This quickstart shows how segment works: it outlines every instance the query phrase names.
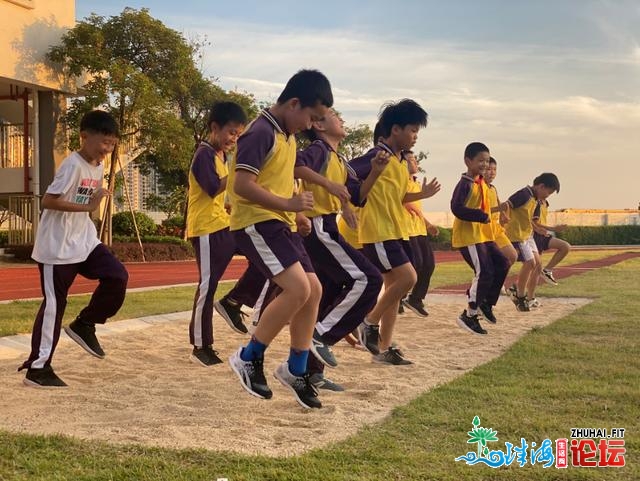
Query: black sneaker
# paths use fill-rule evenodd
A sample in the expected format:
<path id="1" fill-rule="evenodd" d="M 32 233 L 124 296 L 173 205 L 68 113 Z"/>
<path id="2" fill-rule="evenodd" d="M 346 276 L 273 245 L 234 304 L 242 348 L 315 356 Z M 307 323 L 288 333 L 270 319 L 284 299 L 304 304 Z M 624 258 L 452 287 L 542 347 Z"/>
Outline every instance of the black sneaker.
<path id="1" fill-rule="evenodd" d="M 311 346 L 311 351 L 316 358 L 326 366 L 334 368 L 337 367 L 338 363 L 331 349 L 331 347 L 323 342 L 321 336 L 318 332 L 314 330 Z"/>
<path id="2" fill-rule="evenodd" d="M 66 334 L 89 353 L 94 356 L 101 359 L 105 358 L 105 354 L 99 343 L 95 334 L 95 324 L 89 324 L 82 322 L 76 318 L 74 321 L 64 328 Z"/>
<path id="3" fill-rule="evenodd" d="M 267 384 L 263 369 L 263 358 L 255 359 L 252 361 L 243 361 L 240 356 L 242 346 L 229 359 L 229 365 L 238 377 L 243 388 L 252 395 L 262 399 L 271 399 L 272 393 Z"/>
<path id="4" fill-rule="evenodd" d="M 393 347 L 389 347 L 389 349 L 385 351 L 381 352 L 377 355 L 373 356 L 373 361 L 378 363 L 394 365 L 410 365 L 414 363 L 408 360 L 403 357 L 398 349 Z"/>
<path id="5" fill-rule="evenodd" d="M 191 354 L 189 358 L 191 362 L 198 364 L 204 367 L 207 367 L 222 363 L 224 362 L 218 357 L 217 351 L 213 350 L 211 346 L 207 346 L 200 348 L 194 346 Z"/>
<path id="6" fill-rule="evenodd" d="M 465 310 L 458 318 L 458 325 L 472 333 L 482 335 L 487 335 L 487 330 L 483 329 L 478 320 L 478 316 L 477 314 L 469 316 Z"/>
<path id="7" fill-rule="evenodd" d="M 274 372 L 274 377 L 292 392 L 293 392 L 298 403 L 303 407 L 307 409 L 316 408 L 321 408 L 322 404 L 318 398 L 318 392 L 314 385 L 310 382 L 310 376 L 307 372 L 304 376 L 296 376 L 290 373 L 286 360 Z"/>
<path id="8" fill-rule="evenodd" d="M 530 311 L 530 307 L 527 299 L 525 295 L 521 297 L 516 296 L 515 303 L 517 310 L 521 312 L 528 312 Z"/>
<path id="9" fill-rule="evenodd" d="M 313 386 L 317 389 L 321 389 L 334 392 L 344 392 L 345 388 L 341 385 L 325 377 L 323 373 L 314 373 L 310 375 L 310 381 Z"/>
<path id="10" fill-rule="evenodd" d="M 492 310 L 492 306 L 486 303 L 482 303 L 478 306 L 483 315 L 486 320 L 496 325 L 497 321 L 497 320 Z"/>
<path id="11" fill-rule="evenodd" d="M 39 369 L 33 368 L 28 368 L 25 378 L 23 379 L 23 383 L 27 386 L 39 388 L 60 388 L 67 387 L 67 384 L 55 374 L 51 366 L 47 366 Z"/>
<path id="12" fill-rule="evenodd" d="M 416 314 L 421 317 L 426 317 L 430 314 L 425 310 L 423 301 L 417 301 L 413 300 L 409 297 L 401 301 L 404 306 L 412 311 Z"/>
<path id="13" fill-rule="evenodd" d="M 549 284 L 558 286 L 558 283 L 554 277 L 552 271 L 547 269 L 542 269 L 541 277 Z"/>
<path id="14" fill-rule="evenodd" d="M 358 337 L 361 343 L 371 354 L 376 355 L 380 353 L 378 343 L 379 345 L 379 325 L 370 325 L 363 322 L 357 327 L 358 333 Z"/>
<path id="15" fill-rule="evenodd" d="M 225 298 L 223 298 L 214 302 L 214 308 L 234 331 L 241 334 L 247 334 L 248 330 L 244 323 L 244 317 L 247 315 L 241 310 L 240 305 L 234 305 Z"/>
<path id="16" fill-rule="evenodd" d="M 402 299 L 399 303 L 398 312 L 398 314 L 404 314 L 405 311 L 404 308 L 403 300 Z"/>

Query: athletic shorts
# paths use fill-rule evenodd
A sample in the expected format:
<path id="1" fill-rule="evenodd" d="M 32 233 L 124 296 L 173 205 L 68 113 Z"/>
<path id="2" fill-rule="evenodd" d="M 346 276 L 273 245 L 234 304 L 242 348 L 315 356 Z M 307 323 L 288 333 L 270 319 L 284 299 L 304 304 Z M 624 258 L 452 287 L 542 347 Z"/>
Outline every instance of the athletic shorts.
<path id="1" fill-rule="evenodd" d="M 393 269 L 407 263 L 411 263 L 413 257 L 409 241 L 399 239 L 373 243 L 363 244 L 362 251 L 367 258 L 383 273 L 388 272 Z"/>

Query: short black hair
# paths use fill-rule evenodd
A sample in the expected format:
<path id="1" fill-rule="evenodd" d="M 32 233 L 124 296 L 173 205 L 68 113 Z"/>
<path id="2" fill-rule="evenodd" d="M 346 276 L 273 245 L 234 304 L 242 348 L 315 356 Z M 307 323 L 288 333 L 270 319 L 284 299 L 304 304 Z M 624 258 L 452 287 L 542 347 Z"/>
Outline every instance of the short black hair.
<path id="1" fill-rule="evenodd" d="M 381 128 L 381 137 L 388 138 L 394 125 L 404 128 L 408 125 L 418 125 L 421 127 L 426 127 L 428 119 L 428 114 L 418 103 L 411 99 L 403 99 L 395 103 L 390 103 L 385 105 L 379 116 L 379 121 Z"/>
<path id="2" fill-rule="evenodd" d="M 544 173 L 536 177 L 533 181 L 533 185 L 543 184 L 546 187 L 554 189 L 554 191 L 559 193 L 560 189 L 560 185 L 558 177 L 552 173 Z"/>
<path id="3" fill-rule="evenodd" d="M 235 122 L 243 125 L 247 123 L 247 116 L 241 105 L 231 101 L 221 101 L 213 104 L 210 110 L 208 121 L 208 126 L 210 129 L 211 123 L 215 122 L 219 127 L 223 127 L 230 122 Z"/>
<path id="4" fill-rule="evenodd" d="M 117 138 L 120 136 L 118 124 L 113 116 L 108 112 L 100 110 L 93 110 L 83 115 L 83 116 L 80 122 L 80 131 L 95 133 L 109 136 L 113 136 Z"/>
<path id="5" fill-rule="evenodd" d="M 373 132 L 373 144 L 376 145 L 379 141 L 382 136 L 382 132 L 381 134 L 382 128 L 380 122 L 378 121 L 375 125 Z"/>
<path id="6" fill-rule="evenodd" d="M 490 156 L 489 163 L 489 164 L 493 164 L 497 165 L 497 162 L 495 158 L 491 157 Z"/>
<path id="7" fill-rule="evenodd" d="M 326 76 L 317 70 L 300 70 L 290 78 L 282 92 L 278 98 L 277 103 L 282 104 L 293 98 L 299 98 L 302 107 L 314 107 L 319 103 L 327 107 L 332 107 L 333 103 L 333 96 L 330 83 Z"/>
<path id="8" fill-rule="evenodd" d="M 382 136 L 381 132 L 382 128 L 380 123 L 378 120 L 375 125 L 373 131 L 373 137 L 372 135 L 373 144 L 376 145 L 380 140 Z"/>
<path id="9" fill-rule="evenodd" d="M 481 152 L 485 152 L 490 153 L 489 148 L 484 144 L 480 142 L 473 142 L 468 144 L 464 152 L 464 157 L 467 158 L 472 159 Z"/>

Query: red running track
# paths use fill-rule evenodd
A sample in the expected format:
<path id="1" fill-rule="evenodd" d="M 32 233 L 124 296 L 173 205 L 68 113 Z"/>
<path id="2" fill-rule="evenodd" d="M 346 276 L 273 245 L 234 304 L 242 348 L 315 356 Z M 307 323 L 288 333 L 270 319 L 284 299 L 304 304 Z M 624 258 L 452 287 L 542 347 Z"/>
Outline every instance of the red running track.
<path id="1" fill-rule="evenodd" d="M 125 265 L 129 273 L 128 289 L 161 286 L 194 283 L 198 282 L 198 270 L 194 261 L 174 261 L 167 262 L 131 263 Z M 37 265 L 31 264 L 23 266 L 0 267 L 0 300 L 11 300 L 35 298 L 41 298 L 40 279 Z M 246 267 L 246 260 L 242 258 L 234 258 L 223 275 L 223 280 L 230 280 L 239 279 Z M 70 294 L 92 293 L 98 281 L 90 280 L 78 275 L 70 290 Z M 460 253 L 453 251 L 436 251 L 436 262 L 461 261 Z"/>
<path id="2" fill-rule="evenodd" d="M 130 277 L 128 288 L 138 288 L 196 283 L 198 279 L 198 271 L 194 261 L 176 261 L 168 262 L 132 263 L 126 265 Z M 30 264 L 25 266 L 0 267 L 0 301 L 36 298 L 41 298 L 40 281 L 37 265 Z M 596 260 L 568 266 L 558 266 L 554 271 L 554 275 L 559 278 L 582 273 L 589 270 L 614 264 L 627 259 L 640 256 L 638 252 L 626 252 Z M 246 268 L 246 260 L 242 258 L 234 258 L 223 275 L 223 280 L 233 280 L 239 278 Z M 98 283 L 78 275 L 69 292 L 73 294 L 92 293 Z M 457 251 L 435 251 L 436 263 L 460 261 L 461 257 Z M 434 290 L 434 292 L 464 292 L 469 284 L 443 287 Z M 513 282 L 514 277 L 508 280 Z"/>

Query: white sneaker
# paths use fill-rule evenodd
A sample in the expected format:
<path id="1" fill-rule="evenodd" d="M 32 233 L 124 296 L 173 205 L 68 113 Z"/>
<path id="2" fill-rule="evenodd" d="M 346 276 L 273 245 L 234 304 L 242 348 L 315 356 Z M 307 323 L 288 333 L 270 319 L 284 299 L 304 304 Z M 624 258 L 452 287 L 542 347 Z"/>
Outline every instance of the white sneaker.
<path id="1" fill-rule="evenodd" d="M 272 392 L 267 385 L 263 369 L 263 358 L 255 359 L 252 361 L 243 361 L 240 356 L 242 346 L 229 358 L 229 364 L 231 368 L 238 377 L 243 388 L 252 395 L 264 399 L 270 399 L 272 396 Z"/>
<path id="2" fill-rule="evenodd" d="M 538 308 L 542 306 L 542 305 L 537 298 L 532 298 L 534 299 L 529 300 L 529 307 L 532 308 Z"/>

